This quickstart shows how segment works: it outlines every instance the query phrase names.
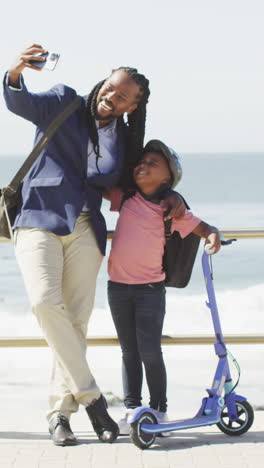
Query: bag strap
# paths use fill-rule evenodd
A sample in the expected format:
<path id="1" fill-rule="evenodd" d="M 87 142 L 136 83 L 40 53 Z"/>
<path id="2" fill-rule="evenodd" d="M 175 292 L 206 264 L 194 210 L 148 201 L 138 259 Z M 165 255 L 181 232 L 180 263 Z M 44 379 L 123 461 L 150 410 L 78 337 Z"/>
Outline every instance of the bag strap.
<path id="1" fill-rule="evenodd" d="M 4 196 L 3 198 L 3 202 L 4 210 L 5 214 L 8 227 L 8 229 L 10 234 L 10 238 L 13 242 L 14 240 L 14 235 L 11 224 L 9 217 L 8 210 L 6 204 Z"/>
<path id="2" fill-rule="evenodd" d="M 54 120 L 50 123 L 45 132 L 33 149 L 16 174 L 10 183 L 5 187 L 5 191 L 16 192 L 21 182 L 41 152 L 53 136 L 62 123 L 78 108 L 82 100 L 81 96 L 78 96 L 66 106 L 64 110 L 57 115 Z"/>
<path id="3" fill-rule="evenodd" d="M 164 221 L 165 237 L 165 242 L 167 243 L 168 241 L 171 237 L 171 229 L 172 219 L 168 219 L 170 220 L 162 220 Z"/>
<path id="4" fill-rule="evenodd" d="M 171 231 L 172 219 L 170 219 L 165 221 L 164 222 L 165 237 L 165 241 L 167 244 L 168 240 L 172 237 Z M 175 192 L 181 197 L 184 204 L 187 209 L 189 210 L 190 208 L 188 204 L 182 195 L 178 192 Z M 168 214 L 169 210 L 165 212 L 164 215 L 165 216 Z"/>

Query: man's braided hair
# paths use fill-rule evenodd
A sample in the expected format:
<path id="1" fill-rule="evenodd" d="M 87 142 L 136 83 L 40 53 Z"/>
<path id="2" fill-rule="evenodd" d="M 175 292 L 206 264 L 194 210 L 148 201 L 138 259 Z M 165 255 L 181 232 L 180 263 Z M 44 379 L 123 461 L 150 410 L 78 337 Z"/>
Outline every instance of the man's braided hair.
<path id="1" fill-rule="evenodd" d="M 112 73 L 119 70 L 123 71 L 140 87 L 140 93 L 138 97 L 138 106 L 132 113 L 127 116 L 127 132 L 125 161 L 125 165 L 121 183 L 125 187 L 132 184 L 132 173 L 133 169 L 141 157 L 144 143 L 146 114 L 146 106 L 150 93 L 149 86 L 149 82 L 144 75 L 138 73 L 137 69 L 129 67 L 124 67 L 123 66 L 112 71 Z M 95 120 L 96 116 L 97 100 L 98 93 L 106 80 L 103 80 L 94 87 L 88 96 L 86 103 L 86 111 L 88 123 L 89 133 L 94 149 L 96 156 L 96 165 L 99 173 L 98 161 L 100 157 L 100 152 L 98 135 Z M 118 120 L 124 121 L 124 117 L 122 115 Z"/>

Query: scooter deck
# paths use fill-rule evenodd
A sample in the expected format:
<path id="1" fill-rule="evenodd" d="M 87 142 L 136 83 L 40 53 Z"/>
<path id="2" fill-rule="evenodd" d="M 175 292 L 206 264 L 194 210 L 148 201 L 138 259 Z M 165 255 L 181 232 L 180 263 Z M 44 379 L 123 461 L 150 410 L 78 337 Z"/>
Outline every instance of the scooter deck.
<path id="1" fill-rule="evenodd" d="M 180 420 L 170 421 L 165 423 L 155 424 L 141 424 L 141 431 L 145 433 L 151 433 L 151 434 L 155 433 L 168 432 L 175 431 L 183 429 L 199 427 L 217 424 L 220 420 L 220 412 L 218 411 L 210 415 L 194 416 L 196 417 Z"/>

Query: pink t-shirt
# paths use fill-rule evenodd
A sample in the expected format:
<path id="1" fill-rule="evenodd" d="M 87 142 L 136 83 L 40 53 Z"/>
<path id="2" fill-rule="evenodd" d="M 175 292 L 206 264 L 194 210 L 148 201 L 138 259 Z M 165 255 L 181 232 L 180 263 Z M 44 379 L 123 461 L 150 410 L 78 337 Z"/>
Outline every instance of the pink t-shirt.
<path id="1" fill-rule="evenodd" d="M 141 196 L 138 191 L 134 196 L 125 201 L 120 212 L 112 242 L 111 250 L 108 262 L 108 271 L 110 279 L 115 282 L 130 284 L 141 284 L 161 281 L 165 279 L 165 274 L 162 268 L 162 261 L 165 243 L 163 212 L 161 207 L 146 200 Z M 172 224 L 171 231 L 178 231 L 183 239 L 202 221 L 193 215 L 190 211 L 186 210 L 184 216 L 178 219 L 173 219 Z M 121 202 L 123 197 L 123 192 L 119 189 L 113 189 L 111 192 L 111 211 L 119 211 Z"/>

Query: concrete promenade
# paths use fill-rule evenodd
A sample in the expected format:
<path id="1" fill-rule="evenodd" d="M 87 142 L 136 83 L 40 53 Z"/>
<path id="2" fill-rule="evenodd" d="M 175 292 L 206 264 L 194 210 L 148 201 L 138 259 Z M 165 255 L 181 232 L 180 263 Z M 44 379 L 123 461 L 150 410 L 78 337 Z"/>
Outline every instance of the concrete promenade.
<path id="1" fill-rule="evenodd" d="M 2 401 L 0 420 L 0 468 L 124 468 L 210 468 L 262 468 L 264 464 L 264 411 L 256 411 L 254 423 L 249 432 L 239 437 L 231 437 L 224 434 L 215 426 L 176 432 L 174 432 L 172 438 L 157 438 L 155 444 L 147 450 L 142 451 L 133 445 L 128 437 L 119 437 L 117 441 L 111 445 L 101 443 L 96 437 L 85 412 L 82 408 L 77 415 L 73 415 L 71 422 L 72 428 L 79 440 L 79 445 L 74 447 L 55 447 L 49 439 L 44 410 L 30 405 L 21 406 L 14 404 L 13 410 L 10 404 L 5 407 Z M 120 407 L 112 407 L 109 412 L 117 420 L 124 413 Z"/>

